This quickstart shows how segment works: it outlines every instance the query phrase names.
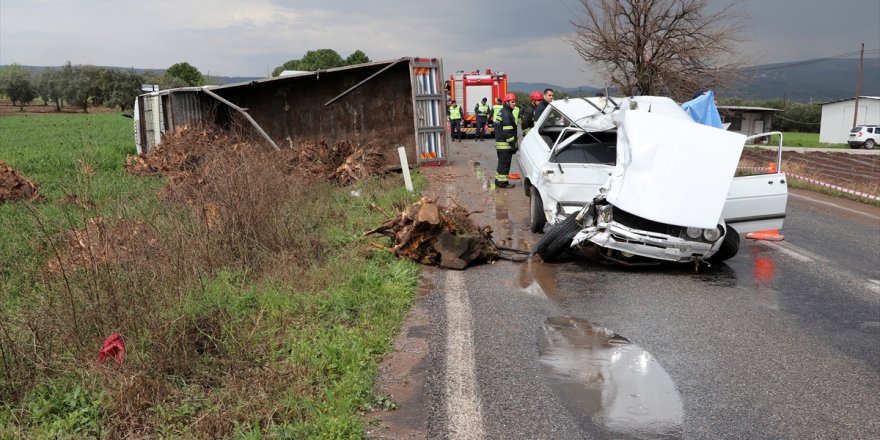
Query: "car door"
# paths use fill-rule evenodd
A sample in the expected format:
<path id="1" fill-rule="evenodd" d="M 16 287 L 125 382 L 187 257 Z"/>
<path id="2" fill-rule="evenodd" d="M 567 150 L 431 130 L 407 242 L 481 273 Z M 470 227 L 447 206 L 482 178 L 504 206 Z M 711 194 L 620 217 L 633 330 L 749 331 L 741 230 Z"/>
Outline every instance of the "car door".
<path id="1" fill-rule="evenodd" d="M 782 228 L 786 214 L 787 196 L 787 176 L 781 172 L 781 160 L 782 134 L 778 132 L 772 132 L 750 136 L 749 139 L 772 135 L 778 135 L 780 139 L 779 152 L 779 171 L 770 172 L 762 174 L 737 176 L 732 181 L 722 213 L 725 222 L 741 233 L 778 229 Z"/>
<path id="2" fill-rule="evenodd" d="M 614 167 L 614 159 L 616 155 L 611 144 L 589 142 L 583 143 L 590 136 L 579 128 L 568 129 L 577 132 L 567 137 L 563 133 L 560 137 L 563 141 L 556 143 L 551 151 L 549 160 L 542 168 L 542 177 L 550 197 L 560 203 L 565 207 L 580 207 L 592 201 L 599 192 L 599 188 L 605 183 Z M 588 159 L 581 149 L 594 147 L 603 149 L 610 148 L 610 163 L 600 163 L 594 158 Z"/>

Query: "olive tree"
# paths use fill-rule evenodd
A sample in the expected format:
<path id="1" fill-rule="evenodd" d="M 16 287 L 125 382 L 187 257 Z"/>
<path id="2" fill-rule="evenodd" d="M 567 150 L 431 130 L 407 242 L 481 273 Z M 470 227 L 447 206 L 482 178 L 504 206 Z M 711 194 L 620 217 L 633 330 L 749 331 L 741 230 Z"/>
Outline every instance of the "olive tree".
<path id="1" fill-rule="evenodd" d="M 101 81 L 102 69 L 92 65 L 72 65 L 69 61 L 61 69 L 65 78 L 65 86 L 64 99 L 72 105 L 82 108 L 84 112 L 88 112 L 88 107 L 93 101 L 93 97 L 101 95 L 100 82 Z"/>
<path id="2" fill-rule="evenodd" d="M 46 102 L 50 102 L 54 103 L 56 107 L 56 111 L 61 112 L 63 105 L 63 100 L 66 86 L 64 74 L 61 69 L 47 69 L 39 74 L 36 81 L 36 87 L 38 95 Z"/>
<path id="3" fill-rule="evenodd" d="M 580 56 L 610 85 L 616 86 L 625 95 L 668 95 L 678 99 L 689 99 L 696 89 L 730 84 L 739 79 L 739 69 L 751 61 L 737 54 L 737 46 L 744 41 L 742 34 L 746 17 L 742 14 L 738 0 L 579 0 L 579 14 L 571 22 L 577 32 L 567 39 Z"/>
<path id="4" fill-rule="evenodd" d="M 32 74 L 30 70 L 18 64 L 13 63 L 0 69 L 0 91 L 8 97 L 15 106 L 17 102 L 23 111 L 24 105 L 33 101 L 37 96 Z"/>
<path id="5" fill-rule="evenodd" d="M 205 84 L 204 78 L 202 74 L 198 69 L 187 62 L 181 62 L 173 65 L 166 70 L 166 75 L 183 80 L 187 86 L 201 86 Z"/>

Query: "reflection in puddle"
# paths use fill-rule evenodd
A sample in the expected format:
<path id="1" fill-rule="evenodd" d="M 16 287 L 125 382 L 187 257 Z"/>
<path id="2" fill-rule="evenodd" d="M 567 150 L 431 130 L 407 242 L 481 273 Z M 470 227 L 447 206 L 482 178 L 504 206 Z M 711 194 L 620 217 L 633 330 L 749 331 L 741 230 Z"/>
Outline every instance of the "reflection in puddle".
<path id="1" fill-rule="evenodd" d="M 550 317 L 538 331 L 538 346 L 542 370 L 549 385 L 572 414 L 581 421 L 582 427 L 595 436 L 603 437 L 636 439 L 651 438 L 679 438 L 682 434 L 682 402 L 671 378 L 651 355 L 610 330 L 593 325 L 584 320 L 568 317 Z"/>
<path id="2" fill-rule="evenodd" d="M 536 256 L 519 265 L 520 268 L 518 280 L 523 293 L 542 298 L 550 298 L 556 300 L 560 300 L 572 295 L 571 293 L 559 289 L 556 280 L 556 273 L 559 268 L 556 266 L 545 264 L 539 261 Z"/>

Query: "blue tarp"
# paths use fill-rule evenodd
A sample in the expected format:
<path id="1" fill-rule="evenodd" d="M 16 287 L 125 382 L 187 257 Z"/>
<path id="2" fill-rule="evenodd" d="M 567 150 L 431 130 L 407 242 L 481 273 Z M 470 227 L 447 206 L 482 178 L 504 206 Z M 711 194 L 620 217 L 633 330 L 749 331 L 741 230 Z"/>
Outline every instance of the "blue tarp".
<path id="1" fill-rule="evenodd" d="M 682 108 L 692 117 L 695 122 L 706 125 L 718 128 L 722 128 L 722 124 L 719 112 L 715 104 L 715 95 L 713 91 L 708 92 L 682 104 Z"/>

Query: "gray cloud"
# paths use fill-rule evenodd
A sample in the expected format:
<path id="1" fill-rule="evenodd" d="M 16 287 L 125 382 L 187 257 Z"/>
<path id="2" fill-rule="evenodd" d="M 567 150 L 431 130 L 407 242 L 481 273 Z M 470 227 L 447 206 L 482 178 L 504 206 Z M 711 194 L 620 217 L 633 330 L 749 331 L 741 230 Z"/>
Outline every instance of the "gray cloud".
<path id="1" fill-rule="evenodd" d="M 375 59 L 390 59 L 402 56 L 427 56 L 443 58 L 446 72 L 491 68 L 508 72 L 512 80 L 555 83 L 563 86 L 598 85 L 602 83 L 563 40 L 572 30 L 571 21 L 577 0 L 554 0 L 543 2 L 517 0 L 482 2 L 413 0 L 408 2 L 381 0 L 366 2 L 299 0 L 217 0 L 210 2 L 179 0 L 156 0 L 149 2 L 129 0 L 3 0 L 0 4 L 0 64 L 58 65 L 66 62 L 156 68 L 165 68 L 178 61 L 188 61 L 207 73 L 219 75 L 262 76 L 288 59 L 299 58 L 309 49 L 332 48 L 344 56 L 359 48 Z M 838 54 L 856 50 L 862 40 L 870 48 L 880 46 L 880 31 L 877 26 L 880 4 L 874 0 L 850 0 L 841 4 L 824 0 L 806 0 L 795 3 L 776 0 L 745 0 L 740 7 L 751 15 L 750 42 L 743 45 L 743 52 L 756 55 L 761 62 L 778 62 Z"/>

